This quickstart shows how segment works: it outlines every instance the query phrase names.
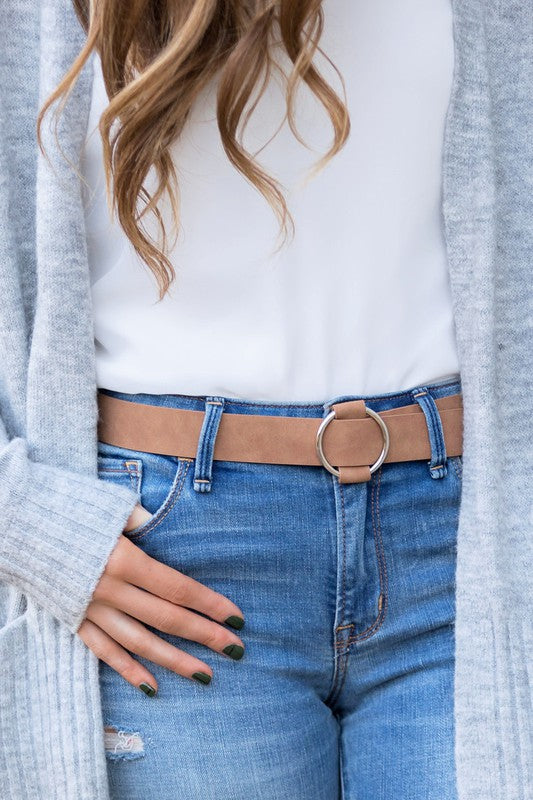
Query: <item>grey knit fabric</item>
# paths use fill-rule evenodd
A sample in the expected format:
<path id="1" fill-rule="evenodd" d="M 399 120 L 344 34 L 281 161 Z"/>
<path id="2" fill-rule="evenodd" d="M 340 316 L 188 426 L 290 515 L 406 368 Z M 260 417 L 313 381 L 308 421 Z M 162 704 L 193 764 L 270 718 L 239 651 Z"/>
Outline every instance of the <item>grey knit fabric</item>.
<path id="1" fill-rule="evenodd" d="M 34 131 L 37 108 L 69 66 L 85 38 L 69 0 L 0 0 L 0 504 L 3 521 L 0 548 L 0 796 L 5 800 L 109 800 L 98 677 L 98 661 L 76 633 L 106 562 L 135 503 L 135 495 L 98 479 L 96 469 L 96 384 L 89 282 L 80 181 L 58 152 L 52 130 L 45 125 L 45 143 L 52 165 L 38 152 Z M 529 423 L 532 416 L 531 310 L 532 216 L 533 207 L 532 154 L 533 16 L 531 0 L 453 0 L 456 63 L 444 144 L 442 205 L 463 390 L 464 420 L 463 482 L 457 550 L 455 703 L 458 800 L 530 800 L 533 794 L 530 679 L 533 641 L 531 604 L 532 460 Z M 92 74 L 87 65 L 69 100 L 58 131 L 63 152 L 77 165 L 87 126 Z"/>

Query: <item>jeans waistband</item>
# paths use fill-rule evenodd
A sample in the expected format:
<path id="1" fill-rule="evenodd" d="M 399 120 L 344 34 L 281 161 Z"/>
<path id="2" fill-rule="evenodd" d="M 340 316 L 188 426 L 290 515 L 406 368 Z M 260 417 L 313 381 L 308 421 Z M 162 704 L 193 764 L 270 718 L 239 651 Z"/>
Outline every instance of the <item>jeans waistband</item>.
<path id="1" fill-rule="evenodd" d="M 405 389 L 374 395 L 349 394 L 332 396 L 322 403 L 318 402 L 303 403 L 299 402 L 285 402 L 253 400 L 235 397 L 224 397 L 224 413 L 253 414 L 280 416 L 322 417 L 333 403 L 362 399 L 372 410 L 381 411 L 406 405 L 413 404 L 413 390 L 421 387 L 427 390 L 434 399 L 462 392 L 460 374 L 454 374 L 443 379 L 425 384 L 420 383 Z M 105 389 L 99 389 L 102 393 L 125 400 L 173 408 L 179 408 L 204 411 L 207 395 L 128 393 Z"/>

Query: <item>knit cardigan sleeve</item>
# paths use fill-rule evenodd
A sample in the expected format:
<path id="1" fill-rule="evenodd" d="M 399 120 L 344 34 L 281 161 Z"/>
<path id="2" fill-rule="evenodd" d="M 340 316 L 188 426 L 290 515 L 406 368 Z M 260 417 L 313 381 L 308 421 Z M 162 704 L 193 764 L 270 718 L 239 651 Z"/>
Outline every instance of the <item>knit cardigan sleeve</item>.
<path id="1" fill-rule="evenodd" d="M 114 547 L 137 500 L 133 492 L 95 477 L 34 461 L 29 457 L 27 443 L 22 437 L 6 442 L 0 452 L 0 507 L 3 521 L 0 539 L 0 578 L 31 597 L 68 627 L 72 633 L 76 632 L 84 618 L 93 593 Z"/>
<path id="2" fill-rule="evenodd" d="M 57 158 L 54 170 L 42 158 L 38 165 L 35 126 L 37 109 L 81 46 L 84 36 L 78 26 L 76 39 L 66 29 L 62 48 L 48 48 L 47 63 L 41 66 L 39 42 L 47 41 L 62 23 L 56 16 L 55 6 L 23 0 L 2 0 L 0 7 L 0 165 L 0 461 L 0 579 L 30 597 L 75 633 L 83 620 L 94 591 L 137 499 L 135 493 L 100 479 L 97 474 L 96 409 L 87 283 L 84 271 L 83 231 L 69 218 L 82 219 L 77 179 L 64 160 Z M 65 123 L 65 131 L 76 133 L 78 143 L 82 141 L 87 117 L 75 111 Z M 54 137 L 48 131 L 45 142 L 53 154 Z M 55 413 L 54 403 L 65 409 L 64 415 Z M 70 2 L 63 13 L 73 14 Z"/>

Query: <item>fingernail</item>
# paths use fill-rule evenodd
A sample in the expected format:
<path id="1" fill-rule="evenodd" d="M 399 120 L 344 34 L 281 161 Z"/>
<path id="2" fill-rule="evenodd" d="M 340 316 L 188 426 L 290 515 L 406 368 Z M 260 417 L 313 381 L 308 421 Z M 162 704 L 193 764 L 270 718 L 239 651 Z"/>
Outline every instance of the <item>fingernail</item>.
<path id="1" fill-rule="evenodd" d="M 148 695 L 153 697 L 156 693 L 156 689 L 149 684 L 144 682 L 139 685 L 140 689 Z"/>
<path id="2" fill-rule="evenodd" d="M 197 672 L 192 675 L 194 679 L 204 684 L 209 684 L 211 680 L 211 676 L 205 673 L 201 672 Z"/>
<path id="3" fill-rule="evenodd" d="M 224 622 L 232 627 L 241 630 L 244 625 L 244 620 L 242 617 L 235 615 L 230 615 Z"/>
<path id="4" fill-rule="evenodd" d="M 244 653 L 244 648 L 238 644 L 232 643 L 224 648 L 223 652 L 233 659 L 237 660 L 241 659 Z"/>

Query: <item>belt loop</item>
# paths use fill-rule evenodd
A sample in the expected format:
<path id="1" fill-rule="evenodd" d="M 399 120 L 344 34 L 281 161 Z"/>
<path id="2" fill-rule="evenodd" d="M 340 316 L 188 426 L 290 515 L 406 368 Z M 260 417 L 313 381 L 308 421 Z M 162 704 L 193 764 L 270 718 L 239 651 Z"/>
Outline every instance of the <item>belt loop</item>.
<path id="1" fill-rule="evenodd" d="M 205 413 L 198 441 L 193 482 L 194 490 L 198 492 L 210 492 L 212 487 L 212 471 L 214 447 L 220 421 L 224 407 L 224 397 L 214 396 L 207 396 L 205 400 Z"/>
<path id="2" fill-rule="evenodd" d="M 434 399 L 427 387 L 422 386 L 412 389 L 411 393 L 413 398 L 420 406 L 425 415 L 431 449 L 431 457 L 428 463 L 431 477 L 435 479 L 442 478 L 447 475 L 447 459 L 444 435 L 440 414 Z"/>

